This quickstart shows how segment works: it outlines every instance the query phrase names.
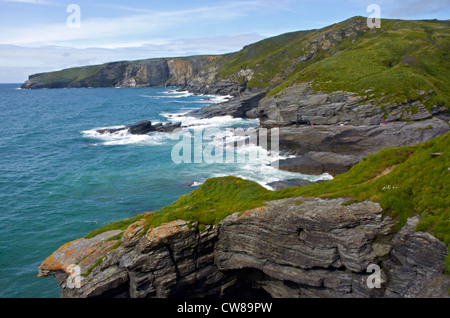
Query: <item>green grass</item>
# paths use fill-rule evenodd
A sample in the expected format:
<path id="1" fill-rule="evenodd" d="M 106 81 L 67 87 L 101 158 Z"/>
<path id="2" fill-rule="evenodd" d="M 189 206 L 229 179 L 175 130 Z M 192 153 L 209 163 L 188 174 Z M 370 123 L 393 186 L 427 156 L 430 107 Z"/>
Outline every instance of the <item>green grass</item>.
<path id="1" fill-rule="evenodd" d="M 363 25 L 367 19 L 363 17 L 354 17 L 345 21 L 320 29 L 287 33 L 260 41 L 246 46 L 240 51 L 219 56 L 205 67 L 217 66 L 216 81 L 230 80 L 250 88 L 260 88 L 269 90 L 268 96 L 281 92 L 289 86 L 300 82 L 311 81 L 314 90 L 328 93 L 340 90 L 356 93 L 364 97 L 366 89 L 372 89 L 371 96 L 384 109 L 387 104 L 401 104 L 408 100 L 418 99 L 429 109 L 435 105 L 449 107 L 450 85 L 450 21 L 414 20 L 397 20 L 383 19 L 380 29 L 361 31 L 356 30 L 350 27 L 357 22 Z M 113 83 L 95 74 L 110 64 L 105 64 L 68 69 L 56 72 L 38 74 L 39 81 L 45 85 L 51 83 L 76 83 L 87 79 L 91 86 L 107 86 Z M 305 61 L 299 60 L 310 52 L 312 42 L 322 42 L 322 36 L 332 33 L 336 34 L 343 31 L 355 33 L 341 40 L 335 40 L 331 48 L 318 50 L 313 57 Z M 244 69 L 251 69 L 255 75 L 249 80 L 237 73 Z M 124 62 L 128 65 L 149 63 L 152 59 Z M 414 114 L 418 109 L 405 109 L 406 113 L 404 120 L 408 120 L 408 113 Z M 177 58 L 187 60 L 195 57 Z"/>
<path id="2" fill-rule="evenodd" d="M 108 231 L 117 230 L 122 230 L 122 231 L 128 228 L 128 226 L 143 218 L 143 214 L 140 214 L 134 217 L 110 223 L 91 232 L 84 237 L 86 239 L 92 238 L 100 234 Z"/>
<path id="3" fill-rule="evenodd" d="M 313 80 L 313 89 L 328 92 L 340 90 L 351 91 L 364 95 L 365 90 L 372 89 L 373 98 L 378 99 L 383 96 L 389 96 L 383 102 L 401 103 L 408 99 L 418 99 L 429 109 L 436 104 L 449 107 L 450 85 L 450 79 L 448 71 L 450 64 L 448 56 L 450 49 L 450 22 L 437 23 L 422 21 L 383 20 L 382 29 L 360 35 L 354 43 L 348 38 L 340 43 L 332 50 L 339 53 L 330 52 L 329 56 L 299 71 L 291 79 L 290 84 Z M 420 90 L 426 92 L 430 90 L 434 92 L 427 100 L 426 94 L 419 94 Z"/>
<path id="4" fill-rule="evenodd" d="M 94 74 L 98 72 L 102 67 L 102 65 L 94 65 L 92 66 L 88 66 L 71 68 L 53 72 L 43 73 L 34 75 L 39 77 L 39 81 L 44 85 L 52 83 L 68 83 L 77 82 Z"/>
<path id="5" fill-rule="evenodd" d="M 378 202 L 383 209 L 398 221 L 396 227 L 397 231 L 403 226 L 408 218 L 418 214 L 421 218 L 415 230 L 429 232 L 442 241 L 450 248 L 450 156 L 450 132 L 444 136 L 438 137 L 416 146 L 410 146 L 399 148 L 386 148 L 377 154 L 369 156 L 353 167 L 348 172 L 337 176 L 332 181 L 300 187 L 283 189 L 278 191 L 285 197 L 295 196 L 318 197 L 326 198 L 345 197 L 352 198 L 349 203 L 367 200 Z M 445 261 L 445 270 L 450 274 L 450 252 Z M 434 156 L 430 153 L 441 153 L 441 155 Z M 383 176 L 386 171 L 390 172 Z"/>
<path id="6" fill-rule="evenodd" d="M 204 229 L 206 225 L 217 224 L 228 215 L 262 206 L 268 201 L 291 197 L 314 197 L 329 198 L 344 197 L 349 198 L 347 204 L 368 200 L 378 202 L 385 212 L 398 220 L 396 230 L 400 229 L 409 217 L 416 215 L 422 216 L 415 230 L 430 232 L 448 246 L 450 245 L 450 190 L 449 186 L 450 148 L 450 132 L 447 135 L 435 138 L 419 145 L 396 148 L 386 148 L 378 153 L 365 158 L 346 173 L 337 176 L 331 181 L 299 187 L 293 187 L 275 191 L 268 190 L 254 182 L 231 176 L 209 179 L 197 189 L 181 197 L 171 205 L 152 213 L 139 215 L 133 218 L 108 224 L 88 234 L 85 238 L 89 238 L 109 230 L 124 230 L 133 223 L 143 218 L 145 219 L 145 228 L 143 236 L 149 228 L 156 227 L 164 223 L 179 219 L 198 224 L 200 230 Z M 445 271 L 450 272 L 450 257 L 446 257 Z M 441 153 L 441 155 L 429 155 L 432 153 Z M 302 204 L 300 200 L 295 204 Z"/>
<path id="7" fill-rule="evenodd" d="M 243 211 L 264 205 L 264 202 L 275 199 L 274 192 L 269 190 L 254 182 L 235 177 L 229 176 L 230 177 L 212 178 L 208 179 L 200 187 L 189 194 L 182 196 L 172 204 L 153 213 L 147 214 L 140 214 L 134 217 L 123 220 L 110 223 L 87 234 L 84 238 L 88 239 L 107 231 L 116 230 L 124 230 L 130 225 L 144 218 L 146 219 L 145 228 L 155 227 L 164 223 L 179 219 L 185 220 L 193 223 L 198 222 L 199 225 L 208 225 L 217 224 L 225 217 L 235 212 Z M 118 239 L 120 232 L 114 239 Z"/>
<path id="8" fill-rule="evenodd" d="M 87 272 L 81 274 L 81 276 L 85 277 L 89 276 L 92 271 L 93 270 L 102 263 L 105 256 L 104 256 L 100 258 L 86 271 Z"/>
<path id="9" fill-rule="evenodd" d="M 181 197 L 171 205 L 153 213 L 145 216 L 146 220 L 144 234 L 148 228 L 157 226 L 161 224 L 179 219 L 194 223 L 196 222 L 200 225 L 210 225 L 217 224 L 227 216 L 235 212 L 244 211 L 264 205 L 266 201 L 274 199 L 274 193 L 271 191 L 254 182 L 235 177 L 229 176 L 228 177 L 214 178 L 206 180 L 204 184 L 189 194 Z"/>
<path id="10" fill-rule="evenodd" d="M 364 97 L 366 89 L 372 89 L 371 98 L 377 100 L 383 97 L 383 101 L 379 103 L 380 108 L 387 104 L 401 104 L 406 100 L 418 99 L 429 109 L 436 105 L 449 107 L 450 79 L 448 70 L 450 69 L 450 21 L 416 21 L 383 19 L 381 28 L 368 31 L 357 31 L 355 35 L 337 41 L 328 49 L 321 49 L 309 60 L 300 62 L 299 58 L 305 55 L 309 49 L 307 45 L 314 41 L 320 40 L 322 35 L 341 30 L 349 30 L 349 25 L 357 21 L 364 22 L 365 18 L 355 17 L 345 21 L 322 29 L 289 33 L 266 39 L 245 47 L 241 51 L 225 55 L 214 62 L 220 65 L 217 78 L 236 80 L 242 84 L 246 80 L 241 78 L 235 78 L 238 70 L 251 68 L 255 75 L 246 84 L 248 88 L 269 88 L 268 96 L 274 95 L 296 83 L 311 81 L 315 90 L 329 93 L 340 90 L 357 93 Z M 414 113 L 414 109 L 410 109 L 409 113 Z"/>

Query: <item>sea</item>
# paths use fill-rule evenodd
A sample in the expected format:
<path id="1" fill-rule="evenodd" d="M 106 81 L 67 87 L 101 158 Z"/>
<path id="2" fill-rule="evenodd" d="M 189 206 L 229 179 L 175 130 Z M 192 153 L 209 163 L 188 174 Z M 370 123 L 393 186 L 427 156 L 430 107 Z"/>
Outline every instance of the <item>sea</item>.
<path id="1" fill-rule="evenodd" d="M 129 218 L 143 212 L 155 211 L 176 201 L 180 196 L 191 192 L 208 178 L 231 175 L 255 181 L 269 189 L 268 183 L 291 178 L 301 178 L 312 181 L 332 178 L 328 175 L 312 176 L 279 170 L 269 163 L 284 157 L 268 149 L 260 149 L 259 156 L 261 160 L 241 162 L 216 161 L 212 162 L 177 162 L 174 158 L 174 148 L 183 138 L 172 133 L 151 132 L 145 135 L 132 135 L 125 129 L 112 133 L 99 134 L 98 128 L 120 128 L 144 120 L 149 120 L 153 123 L 182 122 L 182 132 L 194 136 L 196 132 L 214 128 L 232 139 L 234 130 L 251 129 L 259 125 L 258 120 L 233 118 L 229 116 L 200 119 L 188 116 L 189 112 L 211 104 L 225 101 L 229 97 L 197 95 L 172 87 L 49 89 L 21 90 L 19 84 L 0 84 L 0 298 L 56 298 L 61 293 L 54 277 L 37 278 L 38 267 L 45 258 L 65 243 L 82 237 L 91 231 L 113 221 Z M 202 148 L 217 144 L 218 138 L 209 138 L 202 143 Z"/>

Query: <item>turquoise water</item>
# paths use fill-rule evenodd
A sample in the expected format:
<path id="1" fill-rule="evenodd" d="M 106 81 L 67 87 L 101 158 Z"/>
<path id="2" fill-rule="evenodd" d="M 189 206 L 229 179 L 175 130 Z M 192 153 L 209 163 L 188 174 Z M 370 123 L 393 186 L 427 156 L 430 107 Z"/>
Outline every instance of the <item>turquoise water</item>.
<path id="1" fill-rule="evenodd" d="M 95 128 L 130 124 L 146 119 L 155 122 L 168 122 L 173 114 L 183 113 L 222 100 L 216 97 L 196 96 L 169 88 L 120 88 L 19 90 L 17 84 L 1 84 L 0 92 L 0 297 L 59 297 L 59 289 L 53 277 L 37 278 L 38 267 L 44 259 L 63 244 L 83 236 L 92 230 L 110 222 L 130 217 L 142 212 L 156 210 L 175 201 L 178 197 L 191 191 L 209 177 L 225 175 L 236 175 L 264 183 L 299 176 L 298 174 L 280 171 L 263 165 L 235 164 L 174 164 L 171 158 L 171 150 L 178 141 L 170 138 L 170 134 L 156 133 L 140 136 L 125 133 L 102 135 L 96 134 Z M 237 119 L 226 117 L 204 120 L 198 120 L 183 116 L 179 118 L 184 124 L 196 127 L 250 127 L 258 125 L 257 121 Z"/>

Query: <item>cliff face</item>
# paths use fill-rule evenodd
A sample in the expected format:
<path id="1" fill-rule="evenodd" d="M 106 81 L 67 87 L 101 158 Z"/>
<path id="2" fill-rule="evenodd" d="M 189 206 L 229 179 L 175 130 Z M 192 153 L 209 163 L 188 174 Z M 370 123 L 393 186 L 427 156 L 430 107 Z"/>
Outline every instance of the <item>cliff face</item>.
<path id="1" fill-rule="evenodd" d="M 282 169 L 310 174 L 343 173 L 366 156 L 387 147 L 412 145 L 449 132 L 448 97 L 449 77 L 443 70 L 447 65 L 449 22 L 385 20 L 382 30 L 369 30 L 361 18 L 352 19 L 320 30 L 296 32 L 264 40 L 227 55 L 120 62 L 31 76 L 22 88 L 65 87 L 129 87 L 174 85 L 197 93 L 232 95 L 237 97 L 225 103 L 212 105 L 189 114 L 197 117 L 230 116 L 259 119 L 263 128 L 280 127 L 280 149 L 298 157 L 280 164 Z M 343 206 L 344 199 L 323 200 L 298 197 L 270 202 L 264 207 L 227 216 L 218 226 L 209 226 L 199 231 L 197 224 L 176 220 L 146 231 L 143 219 L 122 230 L 109 231 L 88 239 L 83 238 L 64 245 L 45 260 L 39 268 L 39 276 L 55 275 L 63 297 L 201 297 L 207 296 L 340 297 L 448 297 L 449 275 L 442 275 L 447 246 L 428 233 L 414 231 L 418 218 L 411 218 L 397 234 L 394 230 L 394 221 L 375 203 L 366 201 Z M 369 288 L 367 267 L 372 264 L 381 267 L 381 288 Z M 71 264 L 79 265 L 82 276 L 80 288 L 71 288 L 67 281 Z M 423 154 L 423 159 L 438 151 L 441 155 L 426 162 L 447 160 L 443 147 Z M 418 167 L 424 163 L 418 161 L 397 178 L 401 180 L 410 173 L 423 173 Z M 406 187 L 399 200 L 406 203 L 416 191 Z M 380 176 L 343 188 L 350 189 L 376 180 Z M 399 189 L 400 183 L 371 189 Z M 335 124 L 347 121 L 344 127 Z"/>
<path id="2" fill-rule="evenodd" d="M 219 226 L 210 226 L 201 231 L 182 220 L 169 222 L 150 230 L 143 236 L 143 220 L 129 226 L 120 239 L 115 238 L 120 231 L 106 232 L 90 239 L 80 239 L 64 245 L 45 260 L 39 268 L 39 276 L 54 275 L 60 284 L 62 297 L 225 297 L 229 296 L 322 297 L 448 297 L 447 290 L 450 283 L 450 277 L 443 274 L 443 261 L 447 253 L 446 245 L 427 233 L 413 231 L 418 218 L 411 218 L 399 233 L 394 233 L 394 221 L 384 214 L 378 204 L 369 201 L 343 206 L 344 199 L 323 200 L 319 199 L 291 198 L 270 202 L 263 207 L 231 215 L 223 220 Z M 78 264 L 82 274 L 80 288 L 69 288 L 67 281 L 69 264 Z M 379 288 L 369 288 L 367 282 L 371 273 L 366 270 L 370 264 L 380 265 L 381 284 Z"/>
<path id="3" fill-rule="evenodd" d="M 195 57 L 157 59 L 153 59 L 130 62 L 129 61 L 109 63 L 81 68 L 74 68 L 61 71 L 31 75 L 28 80 L 21 87 L 25 89 L 42 88 L 57 88 L 66 87 L 70 88 L 85 87 L 127 87 L 160 86 L 168 85 L 179 86 L 185 86 L 188 80 L 216 58 L 216 56 L 193 56 Z"/>
<path id="4" fill-rule="evenodd" d="M 387 122 L 402 121 L 416 121 L 428 119 L 434 116 L 448 116 L 448 109 L 440 105 L 427 109 L 417 98 L 405 99 L 402 103 L 384 102 L 386 97 L 375 98 L 370 89 L 362 96 L 355 93 L 336 91 L 331 93 L 317 92 L 312 89 L 311 83 L 300 83 L 292 86 L 272 96 L 262 99 L 258 106 L 246 113 L 249 118 L 260 118 L 262 127 L 286 126 L 303 124 L 328 125 L 335 125 L 341 122 L 367 126 L 379 124 L 383 121 Z"/>

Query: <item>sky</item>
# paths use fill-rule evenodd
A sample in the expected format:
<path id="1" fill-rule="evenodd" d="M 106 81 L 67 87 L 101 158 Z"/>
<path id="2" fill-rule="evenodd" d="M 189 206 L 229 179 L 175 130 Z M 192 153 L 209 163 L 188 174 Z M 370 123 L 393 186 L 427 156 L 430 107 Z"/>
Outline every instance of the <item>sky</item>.
<path id="1" fill-rule="evenodd" d="M 371 4 L 379 5 L 381 18 L 415 19 L 432 19 L 445 20 L 450 19 L 450 0 L 270 0 L 218 1 L 212 0 L 136 1 L 98 0 L 0 0 L 0 83 L 22 83 L 32 74 L 78 66 L 100 64 L 112 61 L 208 54 L 223 54 L 239 50 L 244 46 L 266 38 L 288 32 L 321 28 L 359 15 L 367 17 L 373 13 L 366 8 Z"/>

